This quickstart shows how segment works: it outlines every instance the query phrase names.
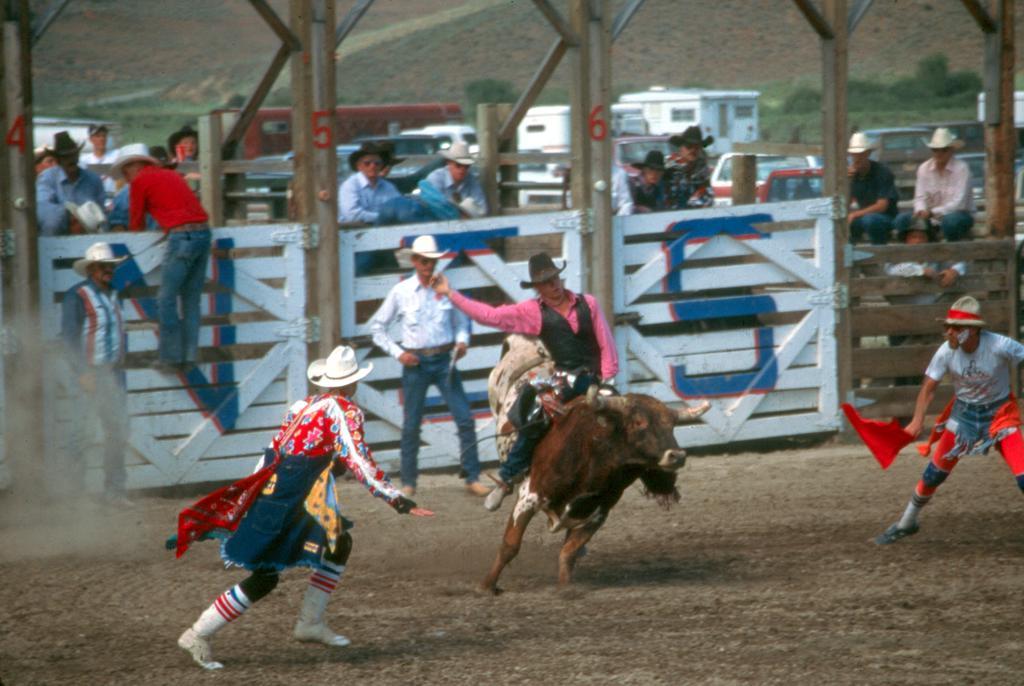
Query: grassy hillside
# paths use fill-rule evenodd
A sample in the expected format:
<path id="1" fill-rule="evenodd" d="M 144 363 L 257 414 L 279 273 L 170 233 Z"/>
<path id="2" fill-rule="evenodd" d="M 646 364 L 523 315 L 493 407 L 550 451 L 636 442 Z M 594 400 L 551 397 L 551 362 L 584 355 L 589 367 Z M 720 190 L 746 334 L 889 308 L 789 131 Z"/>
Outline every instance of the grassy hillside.
<path id="1" fill-rule="evenodd" d="M 70 4 L 34 51 L 36 109 L 38 114 L 66 114 L 121 120 L 130 139 L 155 143 L 197 114 L 241 100 L 258 80 L 277 46 L 277 39 L 246 2 L 184 0 L 79 0 Z M 820 84 L 820 50 L 813 32 L 789 0 L 647 0 L 613 50 L 613 78 L 616 93 L 658 86 L 754 87 L 762 91 L 763 135 L 785 141 L 797 134 L 805 141 L 820 136 L 817 113 L 783 113 L 782 106 L 796 89 Z M 338 95 L 342 103 L 463 100 L 465 83 L 482 78 L 504 80 L 521 89 L 528 82 L 556 34 L 528 0 L 377 0 L 338 53 Z M 850 75 L 886 84 L 912 73 L 919 59 L 938 50 L 948 55 L 950 70 L 981 70 L 983 38 L 960 2 L 948 0 L 878 0 L 850 41 Z M 912 102 L 851 116 L 851 122 L 866 126 L 974 116 L 973 103 L 962 103 L 938 110 Z M 542 96 L 542 102 L 567 102 L 569 72 L 563 64 Z M 287 68 L 275 87 L 274 100 L 287 103 Z M 287 21 L 287 1 L 273 0 L 273 7 Z M 339 18 L 354 3 L 339 2 Z M 556 0 L 553 4 L 564 12 L 566 3 Z M 612 1 L 617 10 L 626 0 Z"/>

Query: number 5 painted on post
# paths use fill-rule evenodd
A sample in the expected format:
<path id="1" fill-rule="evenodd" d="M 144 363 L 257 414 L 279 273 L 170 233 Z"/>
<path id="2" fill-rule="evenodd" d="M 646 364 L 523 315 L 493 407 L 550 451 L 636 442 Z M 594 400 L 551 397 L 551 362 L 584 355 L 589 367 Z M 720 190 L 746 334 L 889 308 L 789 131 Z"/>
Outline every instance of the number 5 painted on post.
<path id="1" fill-rule="evenodd" d="M 333 133 L 328 122 L 323 121 L 329 118 L 330 112 L 326 110 L 316 111 L 312 114 L 312 124 L 313 144 L 315 148 L 323 149 L 332 147 Z"/>
<path id="2" fill-rule="evenodd" d="M 596 141 L 601 141 L 606 138 L 608 131 L 607 125 L 604 119 L 600 117 L 603 110 L 603 105 L 596 105 L 590 112 L 588 119 L 588 126 L 590 137 Z"/>
<path id="3" fill-rule="evenodd" d="M 17 147 L 22 154 L 24 154 L 26 147 L 25 123 L 23 115 L 18 115 L 5 135 L 5 144 L 12 147 Z"/>

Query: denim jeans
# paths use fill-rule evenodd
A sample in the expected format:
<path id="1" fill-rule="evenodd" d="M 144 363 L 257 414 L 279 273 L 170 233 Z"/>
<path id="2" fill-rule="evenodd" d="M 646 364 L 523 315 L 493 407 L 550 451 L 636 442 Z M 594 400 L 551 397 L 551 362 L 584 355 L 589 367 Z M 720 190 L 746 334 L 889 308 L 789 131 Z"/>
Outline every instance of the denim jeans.
<path id="1" fill-rule="evenodd" d="M 888 215 L 880 213 L 871 213 L 857 218 L 850 223 L 850 242 L 859 243 L 863 238 L 866 232 L 872 245 L 885 245 L 891 237 L 893 225 L 893 219 Z"/>
<path id="2" fill-rule="evenodd" d="M 420 356 L 419 365 L 403 367 L 402 384 L 404 398 L 403 419 L 400 447 L 401 459 L 400 474 L 403 485 L 415 487 L 418 475 L 418 456 L 420 444 L 420 431 L 424 410 L 424 401 L 428 389 L 432 384 L 438 388 L 454 419 L 457 427 L 461 452 L 460 460 L 467 484 L 479 481 L 480 470 L 475 431 L 475 424 L 458 369 L 453 370 L 449 378 L 449 371 L 452 352 L 447 352 L 436 355 Z"/>
<path id="3" fill-rule="evenodd" d="M 952 212 L 942 217 L 939 223 L 944 239 L 948 242 L 953 242 L 971 239 L 970 230 L 974 223 L 974 218 L 969 212 L 960 210 Z M 912 220 L 912 213 L 907 212 L 899 214 L 894 223 L 897 232 L 905 230 L 909 227 Z"/>
<path id="4" fill-rule="evenodd" d="M 70 383 L 71 397 L 76 406 L 72 419 L 69 444 L 65 447 L 69 457 L 80 458 L 100 452 L 103 458 L 104 492 L 110 495 L 124 495 L 126 479 L 125 456 L 129 433 L 124 371 L 118 366 L 106 366 L 88 367 L 82 371 L 92 376 L 95 386 L 87 390 L 80 387 L 76 376 Z M 87 465 L 83 462 L 75 465 L 76 478 L 83 478 Z"/>
<path id="5" fill-rule="evenodd" d="M 197 357 L 200 322 L 200 301 L 211 245 L 211 235 L 208 229 L 203 230 L 171 232 L 168 237 L 158 297 L 159 339 L 159 360 L 171 364 L 196 361 Z"/>

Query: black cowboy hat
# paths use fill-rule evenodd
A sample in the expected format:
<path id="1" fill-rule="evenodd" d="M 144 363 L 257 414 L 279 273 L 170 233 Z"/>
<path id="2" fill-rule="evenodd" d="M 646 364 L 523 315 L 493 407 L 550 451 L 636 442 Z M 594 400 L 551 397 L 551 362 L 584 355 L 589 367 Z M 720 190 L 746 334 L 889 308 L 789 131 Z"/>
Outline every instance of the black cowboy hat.
<path id="1" fill-rule="evenodd" d="M 703 137 L 699 127 L 694 125 L 687 128 L 683 133 L 671 136 L 669 140 L 670 144 L 676 147 L 685 146 L 696 146 L 706 148 L 714 142 L 714 136 Z"/>
<path id="2" fill-rule="evenodd" d="M 907 234 L 911 231 L 921 231 L 926 234 L 928 242 L 936 242 L 938 239 L 938 227 L 934 225 L 927 219 L 923 217 L 913 217 L 911 222 L 897 231 L 897 240 L 900 242 L 905 242 Z"/>
<path id="3" fill-rule="evenodd" d="M 383 164 L 387 165 L 389 161 L 393 165 L 395 158 L 392 157 L 389 150 L 378 144 L 371 141 L 363 142 L 360 147 L 349 155 L 348 160 L 350 168 L 354 171 L 358 171 L 358 164 L 361 158 L 370 155 L 376 155 L 381 158 Z"/>
<path id="4" fill-rule="evenodd" d="M 645 168 L 660 171 L 665 171 L 664 156 L 660 150 L 650 150 L 643 161 L 634 163 L 633 166 L 639 169 L 643 169 Z"/>
<path id="5" fill-rule="evenodd" d="M 175 151 L 177 145 L 183 138 L 190 137 L 195 137 L 197 144 L 197 151 L 198 148 L 199 133 L 188 124 L 186 124 L 178 130 L 172 133 L 167 140 L 167 149 L 172 152 Z"/>
<path id="6" fill-rule="evenodd" d="M 149 146 L 149 152 L 150 156 L 157 160 L 162 167 L 173 169 L 177 167 L 177 161 L 172 160 L 166 148 L 156 145 L 158 146 Z"/>
<path id="7" fill-rule="evenodd" d="M 64 157 L 77 156 L 80 152 L 84 145 L 84 142 L 80 144 L 76 144 L 70 135 L 67 131 L 61 131 L 56 134 L 54 138 L 54 145 L 52 149 L 53 155 L 59 158 Z"/>
<path id="8" fill-rule="evenodd" d="M 377 144 L 382 160 L 384 167 L 392 167 L 397 165 L 405 160 L 405 158 L 395 156 L 395 144 L 390 141 L 384 141 Z"/>
<path id="9" fill-rule="evenodd" d="M 566 267 L 567 263 L 563 261 L 562 267 L 558 268 L 551 257 L 547 253 L 543 252 L 534 255 L 529 258 L 528 264 L 530 280 L 520 282 L 520 288 L 529 288 L 546 281 L 559 275 Z"/>

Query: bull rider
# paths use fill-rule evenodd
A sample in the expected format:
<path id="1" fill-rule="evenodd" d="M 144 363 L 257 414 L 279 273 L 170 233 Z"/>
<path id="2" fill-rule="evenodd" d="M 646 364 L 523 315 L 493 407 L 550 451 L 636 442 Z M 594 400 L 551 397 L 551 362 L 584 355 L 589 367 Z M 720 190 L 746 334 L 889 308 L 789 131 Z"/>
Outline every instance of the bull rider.
<path id="1" fill-rule="evenodd" d="M 936 442 L 935 452 L 923 473 L 901 518 L 874 540 L 879 545 L 890 544 L 918 533 L 918 515 L 963 456 L 984 453 L 995 444 L 1014 476 L 1018 485 L 1024 491 L 1024 442 L 1020 431 L 1021 419 L 1018 404 L 1010 389 L 1010 378 L 1014 367 L 1024 361 L 1024 345 L 1014 339 L 986 330 L 978 301 L 969 295 L 955 301 L 943 319 L 945 340 L 931 359 L 917 399 L 914 414 L 904 431 L 914 438 L 922 431 L 926 411 L 934 397 L 939 382 L 948 372 L 953 380 L 954 397 L 940 416 L 926 446 L 920 446 L 925 457 Z"/>
<path id="2" fill-rule="evenodd" d="M 352 399 L 360 379 L 372 371 L 372 363 L 360 368 L 352 347 L 338 346 L 327 358 L 312 362 L 307 372 L 309 380 L 325 390 L 293 405 L 254 474 L 201 500 L 180 514 L 177 542 L 179 557 L 191 542 L 216 529 L 235 530 L 223 544 L 221 554 L 227 564 L 246 568 L 252 574 L 219 596 L 179 638 L 178 643 L 201 667 L 210 670 L 223 667 L 212 659 L 210 640 L 215 633 L 235 620 L 276 587 L 281 570 L 293 567 L 309 567 L 312 571 L 294 631 L 294 638 L 341 648 L 351 643 L 346 637 L 335 634 L 325 622 L 326 606 L 343 573 L 351 550 L 350 522 L 341 515 L 335 492 L 334 470 L 347 468 L 371 494 L 384 500 L 399 513 L 425 517 L 434 514 L 404 496 L 376 464 L 364 439 L 364 416 Z"/>
<path id="3" fill-rule="evenodd" d="M 522 288 L 534 288 L 538 297 L 513 304 L 494 307 L 474 300 L 452 289 L 444 275 L 437 275 L 432 282 L 434 290 L 479 324 L 496 328 L 506 332 L 539 337 L 553 358 L 556 370 L 571 375 L 573 381 L 562 390 L 560 397 L 563 402 L 585 393 L 592 384 L 612 380 L 618 372 L 618 356 L 613 335 L 596 299 L 590 294 L 576 294 L 564 287 L 560 274 L 566 267 L 564 261 L 560 269 L 546 252 L 530 256 L 528 264 L 530 279 L 520 283 Z M 534 448 L 545 434 L 547 426 L 543 424 L 521 427 L 505 462 L 500 466 L 496 486 L 485 499 L 484 506 L 491 511 L 498 510 L 505 496 L 511 493 L 513 483 L 529 469 Z"/>

